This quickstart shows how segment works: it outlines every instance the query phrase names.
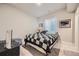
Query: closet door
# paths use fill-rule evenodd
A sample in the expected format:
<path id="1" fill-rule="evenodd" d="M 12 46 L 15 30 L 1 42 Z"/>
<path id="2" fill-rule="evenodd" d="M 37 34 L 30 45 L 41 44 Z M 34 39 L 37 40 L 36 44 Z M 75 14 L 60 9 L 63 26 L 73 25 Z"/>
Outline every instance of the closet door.
<path id="1" fill-rule="evenodd" d="M 75 47 L 78 51 L 79 49 L 79 15 L 77 15 L 79 14 L 75 15 Z"/>

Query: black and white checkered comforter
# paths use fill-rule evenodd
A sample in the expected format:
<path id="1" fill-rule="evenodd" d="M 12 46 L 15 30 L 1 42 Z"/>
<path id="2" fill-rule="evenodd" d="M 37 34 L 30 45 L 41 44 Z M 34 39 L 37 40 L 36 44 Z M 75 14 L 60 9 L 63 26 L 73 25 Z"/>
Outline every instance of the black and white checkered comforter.
<path id="1" fill-rule="evenodd" d="M 37 33 L 26 35 L 25 42 L 29 42 L 33 44 L 38 46 L 39 47 L 40 47 L 46 51 L 47 52 L 49 52 L 51 48 L 49 47 L 54 44 L 54 43 L 58 38 L 59 34 L 58 36 L 58 33 L 52 34 L 50 34 L 38 32 Z"/>

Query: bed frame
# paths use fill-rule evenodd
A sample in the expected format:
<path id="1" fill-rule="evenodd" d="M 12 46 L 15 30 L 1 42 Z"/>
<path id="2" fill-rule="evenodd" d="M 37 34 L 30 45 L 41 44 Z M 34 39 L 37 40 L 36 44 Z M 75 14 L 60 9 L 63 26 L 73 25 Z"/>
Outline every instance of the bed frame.
<path id="1" fill-rule="evenodd" d="M 26 39 L 25 40 L 25 45 L 26 47 L 27 43 L 30 43 L 41 48 L 45 51 L 45 54 L 46 56 L 50 54 L 48 53 L 51 53 L 51 51 L 54 45 L 58 42 L 59 36 L 59 34 L 57 38 L 55 38 L 55 40 L 50 46 L 49 43 L 46 49 L 45 49 L 37 44 L 33 42 L 29 41 Z"/>

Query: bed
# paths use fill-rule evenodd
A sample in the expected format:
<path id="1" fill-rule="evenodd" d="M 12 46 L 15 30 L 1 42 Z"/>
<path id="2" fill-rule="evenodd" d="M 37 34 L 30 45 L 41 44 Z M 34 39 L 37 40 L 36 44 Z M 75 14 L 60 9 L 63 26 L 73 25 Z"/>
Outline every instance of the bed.
<path id="1" fill-rule="evenodd" d="M 51 54 L 51 50 L 54 44 L 55 42 L 56 44 L 56 40 L 57 42 L 59 35 L 57 31 L 55 34 L 51 34 L 43 32 L 37 32 L 35 33 L 26 35 L 25 40 L 24 38 L 25 44 L 26 47 L 27 43 L 32 43 L 30 44 L 35 45 L 43 49 L 46 53 L 47 56 L 50 52 Z"/>

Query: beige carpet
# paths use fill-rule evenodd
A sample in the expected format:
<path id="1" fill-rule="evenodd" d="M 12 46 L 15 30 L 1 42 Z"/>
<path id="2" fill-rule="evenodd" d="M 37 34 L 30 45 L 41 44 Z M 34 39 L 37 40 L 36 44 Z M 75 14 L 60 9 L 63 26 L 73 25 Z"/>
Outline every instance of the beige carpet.
<path id="1" fill-rule="evenodd" d="M 59 53 L 59 56 L 79 56 L 79 52 L 72 51 L 66 50 L 61 49 Z"/>

